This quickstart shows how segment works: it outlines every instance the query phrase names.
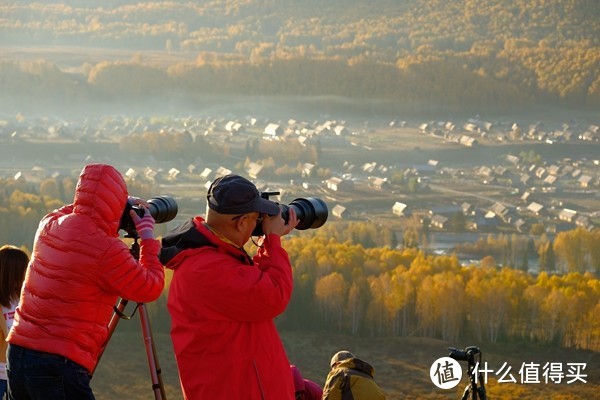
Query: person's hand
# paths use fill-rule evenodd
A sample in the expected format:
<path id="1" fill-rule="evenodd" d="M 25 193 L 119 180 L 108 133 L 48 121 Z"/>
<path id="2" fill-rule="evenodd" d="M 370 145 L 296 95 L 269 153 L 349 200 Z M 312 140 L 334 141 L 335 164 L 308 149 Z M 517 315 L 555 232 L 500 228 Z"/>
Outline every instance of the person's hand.
<path id="1" fill-rule="evenodd" d="M 272 233 L 283 236 L 289 233 L 298 225 L 299 221 L 295 211 L 292 207 L 288 207 L 288 220 L 287 225 L 285 222 L 280 213 L 274 216 L 270 216 L 266 215 L 263 219 L 262 224 L 263 231 L 265 235 Z"/>
<path id="2" fill-rule="evenodd" d="M 141 206 L 145 208 L 149 208 L 150 205 L 149 204 L 147 201 L 137 197 L 131 196 L 129 196 L 127 201 L 128 201 L 129 204 L 133 206 Z"/>
<path id="3" fill-rule="evenodd" d="M 144 208 L 144 215 L 141 219 L 138 215 L 134 210 L 130 210 L 130 214 L 132 219 L 134 223 L 139 236 L 142 240 L 147 239 L 152 239 L 154 236 L 154 229 L 155 221 L 148 209 L 149 208 Z"/>

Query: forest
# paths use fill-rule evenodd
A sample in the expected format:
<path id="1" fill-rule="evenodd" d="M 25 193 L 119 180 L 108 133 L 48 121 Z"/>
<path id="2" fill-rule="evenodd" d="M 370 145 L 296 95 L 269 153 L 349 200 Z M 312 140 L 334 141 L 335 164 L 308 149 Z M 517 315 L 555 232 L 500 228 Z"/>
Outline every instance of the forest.
<path id="1" fill-rule="evenodd" d="M 545 267 L 535 276 L 512 265 L 497 263 L 491 254 L 509 254 L 517 246 L 506 236 L 489 237 L 485 243 L 470 244 L 480 249 L 482 256 L 480 265 L 461 265 L 456 255 L 428 255 L 417 247 L 398 246 L 394 233 L 369 222 L 341 223 L 332 222 L 317 230 L 303 231 L 284 240 L 292 262 L 295 286 L 292 301 L 278 324 L 289 330 L 310 329 L 351 336 L 376 338 L 414 336 L 436 338 L 448 341 L 470 338 L 479 342 L 526 341 L 592 350 L 600 350 L 600 280 L 596 279 L 600 268 L 600 229 L 587 231 L 580 228 L 560 233 L 551 241 L 542 235 L 534 241 Z M 38 184 L 28 183 L 21 179 L 3 179 L 0 184 L 3 189 L 0 195 L 1 242 L 21 246 L 30 252 L 36 225 L 44 214 L 66 202 L 71 202 L 76 182 L 74 178 L 49 178 Z M 139 196 L 151 197 L 152 188 L 129 180 L 128 187 Z M 151 305 L 156 318 L 165 318 L 164 312 L 159 312 L 165 301 L 164 297 Z M 164 226 L 158 224 L 157 235 L 164 234 Z M 248 252 L 255 251 L 250 243 Z"/>
<path id="2" fill-rule="evenodd" d="M 298 328 L 302 326 L 324 327 L 330 332 L 377 337 L 396 336 L 420 336 L 452 341 L 467 337 L 480 341 L 528 340 L 543 343 L 550 343 L 579 348 L 598 349 L 598 320 L 600 287 L 599 282 L 592 273 L 571 272 L 564 274 L 551 274 L 544 272 L 534 276 L 510 267 L 499 267 L 492 263 L 475 266 L 461 266 L 455 256 L 441 256 L 427 255 L 416 249 L 366 248 L 359 244 L 339 241 L 335 238 L 319 232 L 314 238 L 293 238 L 285 242 L 294 266 L 295 282 L 294 300 L 285 315 L 285 324 Z"/>
<path id="3" fill-rule="evenodd" d="M 265 0 L 230 1 L 224 0 L 207 2 L 161 1 L 86 2 L 82 1 L 40 2 L 13 1 L 0 3 L 0 43 L 6 55 L 0 59 L 0 81 L 4 103 L 12 107 L 74 107 L 89 103 L 128 104 L 155 99 L 163 104 L 193 106 L 198 95 L 249 95 L 322 96 L 384 100 L 392 104 L 392 112 L 444 112 L 451 113 L 516 111 L 533 105 L 557 105 L 569 109 L 597 109 L 600 105 L 600 8 L 595 0 L 483 1 L 403 0 L 304 2 Z"/>

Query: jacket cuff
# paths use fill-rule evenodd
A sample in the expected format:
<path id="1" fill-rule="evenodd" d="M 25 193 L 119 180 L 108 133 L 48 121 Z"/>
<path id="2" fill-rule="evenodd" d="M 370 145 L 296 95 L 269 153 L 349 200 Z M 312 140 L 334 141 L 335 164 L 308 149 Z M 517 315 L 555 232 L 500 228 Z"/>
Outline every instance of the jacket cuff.
<path id="1" fill-rule="evenodd" d="M 268 245 L 268 247 L 271 247 L 276 246 L 281 247 L 281 238 L 278 234 L 271 233 L 266 235 L 264 239 L 263 244 Z"/>

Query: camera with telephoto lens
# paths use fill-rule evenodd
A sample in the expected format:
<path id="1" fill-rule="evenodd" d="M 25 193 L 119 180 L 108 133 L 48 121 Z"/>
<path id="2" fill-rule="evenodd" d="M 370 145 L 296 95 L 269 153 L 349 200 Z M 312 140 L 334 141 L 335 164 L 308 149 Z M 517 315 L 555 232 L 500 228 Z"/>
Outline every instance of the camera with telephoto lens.
<path id="1" fill-rule="evenodd" d="M 450 357 L 458 361 L 466 361 L 471 364 L 474 363 L 474 359 L 476 355 L 481 353 L 479 348 L 475 346 L 467 346 L 464 350 L 460 350 L 455 348 L 449 347 L 448 349 L 450 352 L 449 357 Z"/>
<path id="2" fill-rule="evenodd" d="M 293 208 L 296 213 L 299 222 L 295 229 L 302 230 L 318 228 L 325 224 L 328 216 L 328 208 L 324 201 L 319 198 L 313 197 L 307 198 L 299 198 L 295 199 L 288 205 L 278 203 L 282 209 L 281 216 L 287 225 L 289 218 L 289 209 Z M 252 236 L 263 236 L 262 224 L 258 224 L 252 233 Z M 273 191 L 275 192 L 262 192 L 261 197 L 268 200 L 270 196 L 280 195 L 280 192 Z"/>
<path id="3" fill-rule="evenodd" d="M 178 210 L 178 206 L 176 202 L 172 197 L 166 196 L 157 196 L 147 200 L 150 214 L 154 219 L 156 223 L 164 223 L 173 220 L 177 214 Z M 135 224 L 130 214 L 130 210 L 134 210 L 139 217 L 143 217 L 145 213 L 144 207 L 137 205 L 133 205 L 127 202 L 121 218 L 119 229 L 124 230 L 130 237 L 138 237 Z"/>

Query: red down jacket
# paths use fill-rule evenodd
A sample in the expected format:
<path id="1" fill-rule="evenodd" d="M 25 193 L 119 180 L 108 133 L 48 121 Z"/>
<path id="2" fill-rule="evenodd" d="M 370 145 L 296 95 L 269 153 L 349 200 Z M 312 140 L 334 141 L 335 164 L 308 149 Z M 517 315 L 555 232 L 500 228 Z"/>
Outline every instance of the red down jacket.
<path id="1" fill-rule="evenodd" d="M 50 213 L 43 218 L 36 233 L 32 255 L 15 320 L 7 340 L 11 343 L 31 349 L 61 355 L 92 371 L 97 363 L 99 354 L 108 336 L 108 324 L 113 312 L 113 308 L 119 297 L 136 302 L 149 302 L 158 298 L 164 286 L 164 271 L 157 256 L 161 245 L 156 239 L 141 240 L 139 263 L 131 256 L 128 246 L 119 238 L 118 229 L 128 196 L 125 182 L 119 172 L 109 165 L 91 164 L 82 170 L 76 189 L 74 203 L 63 207 Z"/>
<path id="2" fill-rule="evenodd" d="M 251 261 L 243 250 L 220 239 L 206 227 L 202 218 L 197 217 L 182 226 L 179 234 L 168 235 L 163 238 L 162 261 L 169 268 L 175 269 L 169 289 L 168 307 L 172 321 L 171 332 L 184 398 L 188 400 L 294 400 L 294 386 L 289 363 L 273 319 L 285 310 L 292 293 L 292 271 L 288 255 L 281 246 L 280 237 L 273 234 L 267 235 L 264 245 Z M 185 245 L 183 249 L 164 246 L 168 242 Z M 169 261 L 163 257 L 175 248 L 175 253 Z"/>

